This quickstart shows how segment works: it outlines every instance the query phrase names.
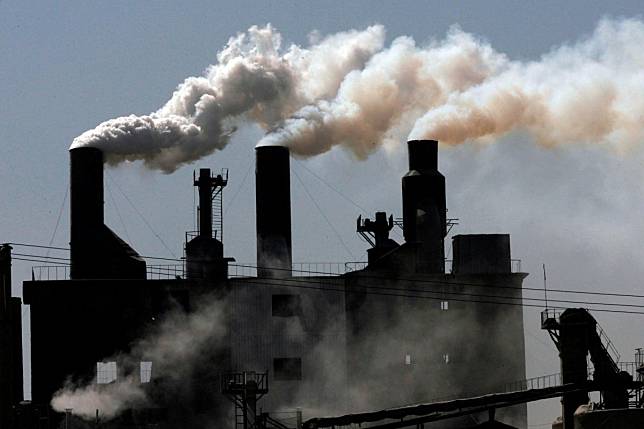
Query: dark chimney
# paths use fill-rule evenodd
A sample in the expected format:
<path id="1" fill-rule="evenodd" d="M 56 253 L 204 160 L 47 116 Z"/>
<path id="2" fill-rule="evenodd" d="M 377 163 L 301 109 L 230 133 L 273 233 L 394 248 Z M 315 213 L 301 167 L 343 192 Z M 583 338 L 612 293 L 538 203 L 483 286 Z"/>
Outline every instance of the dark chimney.
<path id="1" fill-rule="evenodd" d="M 97 148 L 78 148 L 70 150 L 70 211 L 71 219 L 70 223 L 71 229 L 70 245 L 71 251 L 71 278 L 85 278 L 85 267 L 91 264 L 97 250 L 92 248 L 104 224 L 104 188 L 103 165 L 103 153 Z"/>
<path id="2" fill-rule="evenodd" d="M 406 242 L 416 246 L 417 252 L 416 266 L 419 271 L 431 273 L 444 273 L 444 238 L 447 234 L 446 223 L 445 178 L 438 170 L 438 142 L 433 140 L 414 140 L 408 142 L 409 162 L 410 171 L 402 179 L 403 219 L 403 231 Z"/>
<path id="3" fill-rule="evenodd" d="M 276 146 L 262 146 L 256 148 L 256 220 L 258 277 L 283 277 L 290 276 L 292 267 L 291 222 L 290 187 L 290 164 L 289 151 L 286 147 Z"/>
<path id="4" fill-rule="evenodd" d="M 132 278 L 146 278 L 146 264 L 135 251 L 104 224 L 104 197 L 103 154 L 99 149 L 87 147 L 70 149 L 70 196 L 71 236 L 70 240 L 71 258 L 71 270 L 70 275 L 71 279 Z"/>
<path id="5" fill-rule="evenodd" d="M 0 381 L 0 428 L 10 426 L 12 412 L 12 408 L 23 400 L 22 331 L 21 318 L 22 314 L 21 299 L 11 296 L 11 246 L 7 244 L 0 244 Z"/>

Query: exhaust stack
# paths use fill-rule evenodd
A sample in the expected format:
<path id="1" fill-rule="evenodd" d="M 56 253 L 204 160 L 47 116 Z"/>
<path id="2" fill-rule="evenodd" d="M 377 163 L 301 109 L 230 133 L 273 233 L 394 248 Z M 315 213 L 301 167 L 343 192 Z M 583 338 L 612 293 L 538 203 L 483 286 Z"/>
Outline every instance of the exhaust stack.
<path id="1" fill-rule="evenodd" d="M 146 279 L 146 263 L 135 251 L 104 224 L 104 195 L 103 154 L 99 149 L 88 147 L 70 149 L 70 194 L 71 236 L 70 240 L 71 258 L 70 278 L 75 279 L 104 279 L 115 278 Z"/>
<path id="2" fill-rule="evenodd" d="M 276 146 L 261 146 L 256 148 L 256 220 L 258 277 L 287 277 L 291 275 L 292 265 L 291 217 L 290 186 L 290 164 L 289 151 L 286 147 Z"/>
<path id="3" fill-rule="evenodd" d="M 403 229 L 405 241 L 415 246 L 417 258 L 416 262 L 417 270 L 429 273 L 444 273 L 445 269 L 444 252 L 444 239 L 447 234 L 446 215 L 445 178 L 438 170 L 438 142 L 434 140 L 414 140 L 408 142 L 409 164 L 409 171 L 402 179 L 403 217 Z"/>

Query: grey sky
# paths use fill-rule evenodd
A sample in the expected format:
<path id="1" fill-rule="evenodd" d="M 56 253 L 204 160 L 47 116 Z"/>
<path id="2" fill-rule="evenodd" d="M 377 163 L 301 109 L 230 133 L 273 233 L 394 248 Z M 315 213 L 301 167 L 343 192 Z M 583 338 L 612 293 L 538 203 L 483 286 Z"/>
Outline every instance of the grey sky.
<path id="1" fill-rule="evenodd" d="M 324 34 L 381 23 L 387 27 L 388 38 L 410 34 L 419 42 L 441 37 L 454 24 L 489 41 L 495 49 L 515 59 L 535 59 L 553 47 L 591 33 L 600 17 L 638 17 L 643 13 L 642 1 L 532 1 L 402 1 L 388 2 L 362 1 L 170 2 L 166 1 L 54 2 L 0 1 L 0 142 L 0 242 L 49 243 L 68 184 L 67 149 L 73 138 L 106 119 L 131 113 L 144 114 L 158 109 L 185 77 L 200 74 L 230 37 L 252 25 L 270 22 L 280 30 L 286 43 L 306 44 L 308 34 L 315 29 Z M 540 265 L 547 263 L 550 287 L 642 293 L 640 279 L 644 276 L 643 175 L 644 151 L 639 147 L 621 155 L 588 145 L 551 149 L 534 146 L 525 136 L 515 134 L 492 146 L 465 146 L 440 152 L 441 169 L 447 178 L 449 215 L 462 219 L 455 232 L 511 232 L 514 257 L 523 259 L 523 269 L 532 273 L 525 285 L 541 287 Z M 193 229 L 191 173 L 194 167 L 230 168 L 230 183 L 224 198 L 230 205 L 225 222 L 225 252 L 239 261 L 254 261 L 254 207 L 253 146 L 261 135 L 253 128 L 242 129 L 225 150 L 170 175 L 146 171 L 136 165 L 122 166 L 107 172 L 106 222 L 144 255 L 170 255 L 123 197 L 117 183 L 176 255 L 180 255 L 184 229 Z M 381 209 L 400 215 L 400 177 L 406 169 L 405 151 L 381 152 L 358 164 L 340 149 L 313 159 L 293 162 L 293 168 L 347 245 L 348 252 L 306 194 L 296 176 L 292 181 L 294 258 L 299 261 L 365 260 L 365 245 L 354 232 L 358 209 L 320 183 L 305 169 L 309 168 L 370 212 Z M 550 340 L 539 330 L 537 309 L 525 311 L 529 377 L 558 371 L 557 355 Z M 643 316 L 596 314 L 628 361 L 634 348 L 644 343 L 639 329 Z M 558 412 L 556 400 L 531 407 L 530 424 L 548 423 Z M 66 246 L 68 239 L 68 211 L 66 206 L 53 244 Z M 28 263 L 15 262 L 14 293 L 19 294 L 21 280 L 30 276 Z M 251 168 L 243 188 L 242 179 Z"/>

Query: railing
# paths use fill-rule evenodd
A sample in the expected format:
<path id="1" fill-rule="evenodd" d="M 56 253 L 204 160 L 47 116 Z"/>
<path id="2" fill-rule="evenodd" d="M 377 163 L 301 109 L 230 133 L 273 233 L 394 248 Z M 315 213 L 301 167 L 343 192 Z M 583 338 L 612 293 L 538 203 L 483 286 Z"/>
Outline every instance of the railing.
<path id="1" fill-rule="evenodd" d="M 238 264 L 229 264 L 228 269 L 228 275 L 230 278 L 249 277 L 257 277 L 257 267 L 251 264 L 240 263 Z"/>
<path id="2" fill-rule="evenodd" d="M 541 312 L 541 329 L 553 329 L 557 327 L 559 322 L 559 318 L 561 314 L 561 310 L 557 309 L 549 309 L 547 308 Z"/>
<path id="3" fill-rule="evenodd" d="M 38 281 L 55 280 L 68 280 L 70 277 L 70 265 L 60 265 L 45 266 L 32 266 L 32 273 L 33 279 Z"/>
<path id="4" fill-rule="evenodd" d="M 226 372 L 221 375 L 221 391 L 225 394 L 234 394 L 244 390 L 248 385 L 248 383 L 253 382 L 258 393 L 266 393 L 268 390 L 268 372 L 261 373 L 249 371 L 245 371 L 243 372 Z"/>
<path id="5" fill-rule="evenodd" d="M 171 264 L 167 265 L 147 265 L 146 268 L 147 279 L 153 280 L 166 279 L 181 279 L 185 278 L 185 268 L 183 264 Z"/>
<path id="6" fill-rule="evenodd" d="M 505 384 L 503 388 L 503 392 L 523 391 L 527 390 L 553 387 L 562 385 L 562 378 L 560 373 L 556 373 L 517 381 Z"/>
<path id="7" fill-rule="evenodd" d="M 522 260 L 520 259 L 510 259 L 510 272 L 513 273 L 520 273 L 521 271 Z M 451 259 L 445 259 L 445 272 L 448 273 L 453 273 L 453 260 Z"/>
<path id="8" fill-rule="evenodd" d="M 602 343 L 613 360 L 617 363 L 621 357 L 614 345 L 598 322 L 596 325 L 597 332 Z"/>
<path id="9" fill-rule="evenodd" d="M 512 259 L 510 260 L 511 264 L 511 272 L 514 273 L 520 273 L 521 271 L 521 263 L 522 263 L 521 259 Z"/>
<path id="10" fill-rule="evenodd" d="M 284 427 L 291 428 L 297 428 L 301 427 L 302 417 L 302 412 L 299 408 L 298 410 L 288 411 L 275 411 L 266 413 L 269 417 L 269 419 L 275 421 Z"/>
<path id="11" fill-rule="evenodd" d="M 366 262 L 350 261 L 352 262 L 297 262 L 292 264 L 292 276 L 297 277 L 339 276 L 346 273 L 364 269 L 368 263 Z M 254 264 L 246 263 L 229 264 L 229 277 L 237 278 L 240 277 L 257 277 L 257 268 Z"/>

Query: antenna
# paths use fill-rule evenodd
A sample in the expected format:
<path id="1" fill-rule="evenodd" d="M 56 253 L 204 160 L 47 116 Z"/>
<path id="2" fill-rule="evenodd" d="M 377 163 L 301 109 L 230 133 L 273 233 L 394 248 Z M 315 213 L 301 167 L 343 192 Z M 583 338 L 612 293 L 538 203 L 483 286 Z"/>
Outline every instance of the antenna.
<path id="1" fill-rule="evenodd" d="M 543 277 L 544 293 L 545 303 L 546 311 L 548 308 L 547 289 L 547 279 L 546 268 L 545 263 L 542 264 L 543 272 Z"/>

